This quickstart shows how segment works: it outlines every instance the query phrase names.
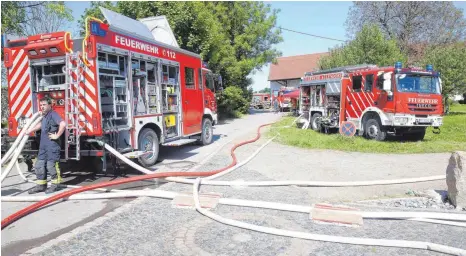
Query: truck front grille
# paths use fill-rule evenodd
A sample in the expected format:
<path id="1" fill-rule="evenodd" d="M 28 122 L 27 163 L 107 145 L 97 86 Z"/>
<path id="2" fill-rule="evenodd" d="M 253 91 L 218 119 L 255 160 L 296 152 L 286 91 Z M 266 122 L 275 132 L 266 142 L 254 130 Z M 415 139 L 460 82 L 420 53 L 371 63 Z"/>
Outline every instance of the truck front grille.
<path id="1" fill-rule="evenodd" d="M 408 104 L 408 108 L 410 111 L 417 112 L 434 112 L 438 110 L 438 105 L 436 104 Z"/>

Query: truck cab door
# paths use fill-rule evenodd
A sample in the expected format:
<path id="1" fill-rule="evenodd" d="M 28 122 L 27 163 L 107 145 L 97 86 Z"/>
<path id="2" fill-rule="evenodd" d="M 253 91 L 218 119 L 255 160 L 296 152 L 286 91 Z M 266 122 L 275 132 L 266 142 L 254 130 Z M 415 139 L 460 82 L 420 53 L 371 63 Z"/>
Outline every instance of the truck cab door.
<path id="1" fill-rule="evenodd" d="M 395 108 L 393 97 L 394 97 L 393 92 L 393 88 L 392 84 L 393 82 L 391 78 L 391 72 L 387 73 L 382 73 L 378 74 L 376 84 L 376 88 L 377 92 L 375 106 L 384 111 L 385 112 L 394 112 Z M 385 74 L 385 79 L 384 77 Z"/>
<path id="2" fill-rule="evenodd" d="M 199 84 L 198 73 L 194 68 L 188 67 L 184 67 L 181 73 L 182 89 L 182 99 L 183 121 L 183 134 L 184 136 L 202 132 L 202 119 L 204 107 L 203 102 L 203 96 L 201 88 L 203 88 Z"/>

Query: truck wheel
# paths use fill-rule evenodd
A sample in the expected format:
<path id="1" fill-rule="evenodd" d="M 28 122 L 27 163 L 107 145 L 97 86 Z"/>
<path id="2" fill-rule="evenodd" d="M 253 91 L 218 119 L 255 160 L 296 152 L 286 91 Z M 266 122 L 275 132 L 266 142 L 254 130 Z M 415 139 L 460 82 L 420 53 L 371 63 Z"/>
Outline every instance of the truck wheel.
<path id="1" fill-rule="evenodd" d="M 158 158 L 159 150 L 159 140 L 157 135 L 155 131 L 149 128 L 144 128 L 140 133 L 138 140 L 138 147 L 140 151 L 152 151 L 152 153 L 147 155 L 142 156 L 138 159 L 141 164 L 145 167 L 147 167 L 151 166 L 155 164 Z"/>
<path id="2" fill-rule="evenodd" d="M 383 141 L 386 139 L 387 133 L 385 129 L 380 123 L 377 119 L 371 118 L 366 121 L 364 131 L 366 138 L 370 139 L 374 139 L 378 141 Z"/>
<path id="3" fill-rule="evenodd" d="M 311 120 L 311 128 L 316 131 L 321 131 L 322 127 L 320 123 L 320 121 L 319 119 L 323 116 L 319 113 L 316 113 L 312 115 Z"/>
<path id="4" fill-rule="evenodd" d="M 200 140 L 197 142 L 201 145 L 207 145 L 211 143 L 212 143 L 213 137 L 213 132 L 212 123 L 210 119 L 208 118 L 204 118 L 202 127 L 202 131 Z"/>

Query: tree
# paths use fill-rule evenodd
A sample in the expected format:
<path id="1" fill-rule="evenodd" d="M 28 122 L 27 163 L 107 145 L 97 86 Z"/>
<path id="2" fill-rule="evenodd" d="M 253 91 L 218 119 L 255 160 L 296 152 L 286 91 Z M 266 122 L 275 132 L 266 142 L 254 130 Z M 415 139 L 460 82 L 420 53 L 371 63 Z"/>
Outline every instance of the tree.
<path id="1" fill-rule="evenodd" d="M 352 41 L 337 47 L 330 49 L 330 55 L 322 57 L 319 61 L 319 65 L 320 69 L 326 69 L 344 66 L 362 64 L 375 64 L 381 66 L 393 65 L 395 62 L 399 61 L 406 62 L 406 57 L 398 47 L 395 40 L 385 40 L 383 33 L 377 26 L 365 25 Z"/>
<path id="2" fill-rule="evenodd" d="M 445 100 L 449 95 L 466 93 L 466 72 L 465 74 L 466 66 L 466 46 L 464 41 L 460 43 L 454 44 L 442 47 L 431 47 L 427 49 L 426 54 L 423 60 L 423 65 L 432 64 L 435 71 L 439 71 L 442 82 L 442 94 Z"/>
<path id="3" fill-rule="evenodd" d="M 401 49 L 409 56 L 409 62 L 413 63 L 421 59 L 424 51 L 428 45 L 439 45 L 457 42 L 465 39 L 466 35 L 466 20 L 463 15 L 463 11 L 455 7 L 452 2 L 415 2 L 411 1 L 405 2 L 389 2 L 354 2 L 348 13 L 346 25 L 349 36 L 354 36 L 364 25 L 373 24 L 379 27 L 387 38 L 397 40 Z"/>
<path id="4" fill-rule="evenodd" d="M 271 93 L 271 89 L 268 87 L 265 88 L 259 91 L 259 93 Z"/>
<path id="5" fill-rule="evenodd" d="M 1 3 L 2 11 L 2 34 L 13 34 L 19 36 L 26 36 L 44 33 L 48 33 L 57 31 L 63 27 L 68 22 L 73 20 L 71 10 L 65 6 L 63 1 L 20 1 L 16 2 L 10 1 L 4 1 Z"/>
<path id="6" fill-rule="evenodd" d="M 260 70 L 263 65 L 271 62 L 277 57 L 281 56 L 281 52 L 271 47 L 279 43 L 283 40 L 279 29 L 273 29 L 276 24 L 276 20 L 279 10 L 271 10 L 270 5 L 266 5 L 261 2 L 216 2 L 214 11 L 219 20 L 224 31 L 227 35 L 227 43 L 233 47 L 233 56 L 236 58 L 227 58 L 225 75 L 239 86 L 245 88 L 251 84 L 251 80 L 246 77 L 254 70 Z"/>
<path id="7" fill-rule="evenodd" d="M 219 97 L 218 108 L 219 112 L 224 114 L 221 116 L 232 117 L 237 117 L 243 113 L 247 113 L 251 99 L 244 97 L 244 92 L 241 88 L 234 86 L 230 86 L 225 89 L 223 93 Z M 251 97 L 252 99 L 252 92 Z"/>

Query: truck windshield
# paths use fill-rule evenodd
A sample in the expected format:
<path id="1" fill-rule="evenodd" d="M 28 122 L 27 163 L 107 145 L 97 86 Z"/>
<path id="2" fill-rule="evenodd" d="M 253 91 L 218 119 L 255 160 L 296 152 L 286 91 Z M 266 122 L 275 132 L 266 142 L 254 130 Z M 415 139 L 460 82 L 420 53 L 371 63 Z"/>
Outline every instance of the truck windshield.
<path id="1" fill-rule="evenodd" d="M 431 76 L 418 74 L 397 74 L 396 77 L 397 84 L 397 88 L 399 92 L 412 92 L 421 93 L 436 94 L 440 94 L 440 86 L 438 77 Z"/>

